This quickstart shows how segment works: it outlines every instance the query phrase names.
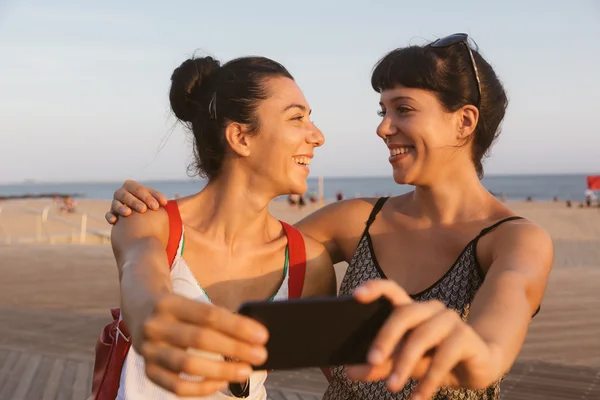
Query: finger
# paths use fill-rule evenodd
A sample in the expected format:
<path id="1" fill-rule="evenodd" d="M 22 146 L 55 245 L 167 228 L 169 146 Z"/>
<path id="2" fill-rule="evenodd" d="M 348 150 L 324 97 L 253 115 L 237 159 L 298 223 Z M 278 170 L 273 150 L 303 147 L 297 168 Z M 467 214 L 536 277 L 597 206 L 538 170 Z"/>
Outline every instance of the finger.
<path id="1" fill-rule="evenodd" d="M 146 366 L 146 374 L 150 380 L 159 386 L 181 397 L 198 396 L 207 396 L 215 393 L 227 386 L 228 383 L 224 381 L 206 380 L 191 380 L 183 379 L 176 373 L 167 370 L 153 364 L 147 365 Z"/>
<path id="2" fill-rule="evenodd" d="M 158 202 L 151 193 L 150 189 L 143 185 L 131 180 L 127 180 L 123 185 L 123 189 L 133 195 L 137 199 L 135 200 L 143 202 L 144 209 L 143 211 L 137 210 L 141 212 L 146 212 L 146 207 L 156 210 L 159 206 Z M 137 203 L 135 205 L 125 202 L 123 203 L 133 206 L 137 209 L 140 207 Z"/>
<path id="3" fill-rule="evenodd" d="M 157 207 L 155 209 L 153 205 L 149 205 L 151 209 L 155 210 L 158 209 L 158 204 L 161 206 L 165 206 L 166 205 L 168 201 L 166 197 L 160 192 L 156 190 L 152 189 L 148 189 L 153 198 L 159 203 L 157 204 L 153 204 Z"/>
<path id="4" fill-rule="evenodd" d="M 461 359 L 461 335 L 451 335 L 442 342 L 437 348 L 428 370 L 420 380 L 419 378 L 419 384 L 415 393 L 419 396 L 424 399 L 430 398 L 438 387 L 445 386 L 451 386 L 450 378 L 451 372 L 454 367 Z"/>
<path id="5" fill-rule="evenodd" d="M 133 210 L 143 213 L 147 211 L 147 207 L 136 194 L 130 192 L 123 188 L 116 190 L 114 195 L 116 201 L 120 202 L 123 206 L 128 207 Z"/>
<path id="6" fill-rule="evenodd" d="M 175 322 L 167 323 L 161 318 L 155 318 L 146 322 L 144 326 L 144 333 L 147 340 L 156 341 L 162 341 L 174 346 L 184 349 L 191 348 L 222 355 L 255 365 L 261 365 L 267 360 L 267 352 L 264 346 L 250 344 L 245 340 L 241 341 L 209 328 L 202 328 L 191 324 Z"/>
<path id="7" fill-rule="evenodd" d="M 354 298 L 363 303 L 369 303 L 374 301 L 383 296 L 387 298 L 392 304 L 396 306 L 413 302 L 409 295 L 398 285 L 393 281 L 385 279 L 380 280 L 372 280 L 365 283 L 358 287 L 353 293 Z"/>
<path id="8" fill-rule="evenodd" d="M 398 307 L 395 310 L 382 327 L 373 342 L 368 357 L 369 363 L 376 365 L 382 362 L 390 357 L 398 345 L 401 339 L 412 329 L 418 326 L 441 311 L 446 309 L 443 303 L 435 301 L 430 302 L 416 303 Z"/>
<path id="9" fill-rule="evenodd" d="M 263 325 L 252 319 L 241 315 L 235 314 L 230 311 L 223 308 L 185 298 L 181 296 L 171 296 L 156 305 L 156 313 L 174 316 L 182 321 L 198 326 L 209 327 L 230 337 L 236 339 L 252 344 L 263 345 L 267 342 L 269 336 L 268 331 Z"/>
<path id="10" fill-rule="evenodd" d="M 346 366 L 345 371 L 348 378 L 355 381 L 368 382 L 372 382 L 382 380 L 388 377 L 393 369 L 393 359 L 389 359 L 378 365 L 373 365 L 369 364 Z"/>
<path id="11" fill-rule="evenodd" d="M 383 380 L 391 375 L 394 365 L 393 359 L 391 358 L 378 365 L 372 365 L 368 364 L 364 365 L 346 366 L 346 373 L 351 380 L 366 382 Z M 423 358 L 421 358 L 413 370 L 411 377 L 418 378 L 425 375 L 426 372 L 430 365 L 432 357 L 427 353 Z"/>
<path id="12" fill-rule="evenodd" d="M 213 380 L 233 382 L 242 382 L 248 379 L 252 371 L 251 367 L 246 363 L 240 362 L 232 362 L 210 358 L 215 356 L 215 353 L 206 354 L 208 352 L 188 351 L 163 343 L 157 344 L 154 342 L 146 341 L 142 347 L 142 353 L 147 364 L 155 364 L 174 373 L 184 373 L 196 377 L 200 377 Z"/>
<path id="13" fill-rule="evenodd" d="M 113 214 L 111 212 L 107 212 L 105 215 L 105 218 L 108 223 L 112 225 L 114 225 L 117 221 L 117 217 Z"/>
<path id="14" fill-rule="evenodd" d="M 456 326 L 456 320 L 458 317 L 454 311 L 446 309 L 428 319 L 413 330 L 408 336 L 395 357 L 393 371 L 387 381 L 388 390 L 394 391 L 398 390 L 405 385 L 409 377 L 413 375 L 413 372 L 420 359 L 424 357 L 427 352 L 441 343 L 450 333 Z"/>
<path id="15" fill-rule="evenodd" d="M 127 217 L 128 216 L 132 213 L 132 210 L 124 204 L 122 203 L 118 200 L 113 200 L 111 204 L 111 207 L 110 212 L 114 215 Z"/>

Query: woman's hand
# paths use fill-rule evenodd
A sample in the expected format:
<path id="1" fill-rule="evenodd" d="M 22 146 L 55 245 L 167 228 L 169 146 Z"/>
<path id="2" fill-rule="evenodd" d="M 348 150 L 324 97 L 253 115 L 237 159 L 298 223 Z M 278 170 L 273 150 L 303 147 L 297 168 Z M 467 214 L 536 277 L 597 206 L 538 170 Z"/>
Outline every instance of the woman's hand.
<path id="1" fill-rule="evenodd" d="M 235 314 L 223 308 L 192 300 L 178 295 L 171 294 L 161 298 L 156 304 L 153 312 L 133 334 L 133 344 L 138 352 L 144 357 L 147 377 L 159 386 L 179 396 L 204 396 L 214 393 L 227 385 L 228 382 L 245 382 L 252 372 L 251 365 L 261 365 L 268 358 L 265 344 L 268 339 L 268 332 L 266 328 L 254 320 Z M 186 379 L 181 377 L 181 372 L 203 380 Z M 214 358 L 187 349 L 216 354 Z M 232 362 L 225 361 L 219 356 L 226 356 L 239 361 Z"/>
<path id="2" fill-rule="evenodd" d="M 371 348 L 368 365 L 347 367 L 347 374 L 351 379 L 363 381 L 375 381 L 387 378 L 387 387 L 391 392 L 402 390 L 409 378 L 419 379 L 419 385 L 412 398 L 417 399 L 429 399 L 439 387 L 448 387 L 476 389 L 486 388 L 502 376 L 503 371 L 499 370 L 499 356 L 492 346 L 488 346 L 470 326 L 466 324 L 454 310 L 449 309 L 440 301 L 414 302 L 400 286 L 389 280 L 379 280 L 368 282 L 355 290 L 354 297 L 361 302 L 369 303 L 385 295 L 394 305 L 395 309 L 380 331 Z"/>
<path id="3" fill-rule="evenodd" d="M 142 213 L 146 212 L 148 208 L 152 210 L 156 210 L 161 206 L 165 206 L 167 202 L 166 197 L 161 193 L 153 189 L 147 187 L 135 181 L 129 180 L 124 182 L 123 186 L 115 191 L 110 211 L 104 216 L 109 224 L 115 224 L 117 221 L 117 216 L 129 216 L 133 210 Z"/>

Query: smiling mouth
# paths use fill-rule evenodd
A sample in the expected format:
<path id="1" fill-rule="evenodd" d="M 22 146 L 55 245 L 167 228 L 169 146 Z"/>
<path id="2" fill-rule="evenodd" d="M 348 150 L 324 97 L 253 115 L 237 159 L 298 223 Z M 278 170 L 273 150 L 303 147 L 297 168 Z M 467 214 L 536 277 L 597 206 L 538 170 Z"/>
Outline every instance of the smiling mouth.
<path id="1" fill-rule="evenodd" d="M 311 158 L 306 156 L 296 156 L 291 158 L 296 162 L 294 163 L 304 166 L 309 166 L 311 163 Z"/>
<path id="2" fill-rule="evenodd" d="M 406 155 L 414 151 L 415 148 L 412 146 L 403 146 L 399 147 L 395 147 L 390 149 L 390 158 L 396 157 L 397 156 Z"/>

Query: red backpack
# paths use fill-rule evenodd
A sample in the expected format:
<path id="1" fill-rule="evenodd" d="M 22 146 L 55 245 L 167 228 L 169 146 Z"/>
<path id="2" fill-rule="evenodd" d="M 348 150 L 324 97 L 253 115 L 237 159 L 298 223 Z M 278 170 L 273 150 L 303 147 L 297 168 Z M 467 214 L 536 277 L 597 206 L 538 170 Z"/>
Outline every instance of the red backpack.
<path id="1" fill-rule="evenodd" d="M 131 345 L 130 336 L 128 331 L 120 317 L 121 312 L 120 308 L 112 308 L 111 312 L 113 320 L 102 331 L 95 347 L 95 359 L 92 384 L 92 396 L 87 400 L 115 400 L 117 395 L 120 382 L 120 378 L 125 359 Z M 305 277 L 306 259 L 304 240 L 300 232 L 295 228 L 281 220 L 288 242 L 289 270 L 288 290 L 290 299 L 301 297 Z M 182 223 L 177 203 L 172 199 L 165 207 L 169 220 L 169 237 L 166 250 L 170 266 L 174 262 L 181 237 Z M 120 336 L 119 341 L 115 339 Z"/>

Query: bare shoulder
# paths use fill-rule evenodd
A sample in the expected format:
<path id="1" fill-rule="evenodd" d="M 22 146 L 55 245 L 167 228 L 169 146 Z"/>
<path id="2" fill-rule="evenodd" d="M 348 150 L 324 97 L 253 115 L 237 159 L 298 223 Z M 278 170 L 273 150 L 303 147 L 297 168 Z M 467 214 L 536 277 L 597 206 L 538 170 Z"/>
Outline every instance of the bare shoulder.
<path id="1" fill-rule="evenodd" d="M 496 251 L 506 251 L 511 252 L 513 251 L 524 250 L 540 252 L 553 252 L 553 241 L 551 235 L 543 228 L 530 220 L 524 219 L 517 219 L 506 223 L 498 231 L 494 240 L 493 249 Z"/>
<path id="2" fill-rule="evenodd" d="M 117 243 L 122 242 L 126 243 L 132 240 L 151 237 L 158 239 L 164 244 L 168 243 L 169 229 L 169 218 L 165 209 L 161 207 L 157 210 L 149 210 L 143 214 L 135 212 L 127 217 L 119 218 L 112 228 L 111 239 L 113 246 Z"/>
<path id="3" fill-rule="evenodd" d="M 552 266 L 554 258 L 554 247 L 551 235 L 542 227 L 527 219 L 518 219 L 501 224 L 485 242 L 488 249 L 487 262 L 482 263 L 492 267 L 489 272 L 510 271 L 539 276 L 548 274 Z"/>

